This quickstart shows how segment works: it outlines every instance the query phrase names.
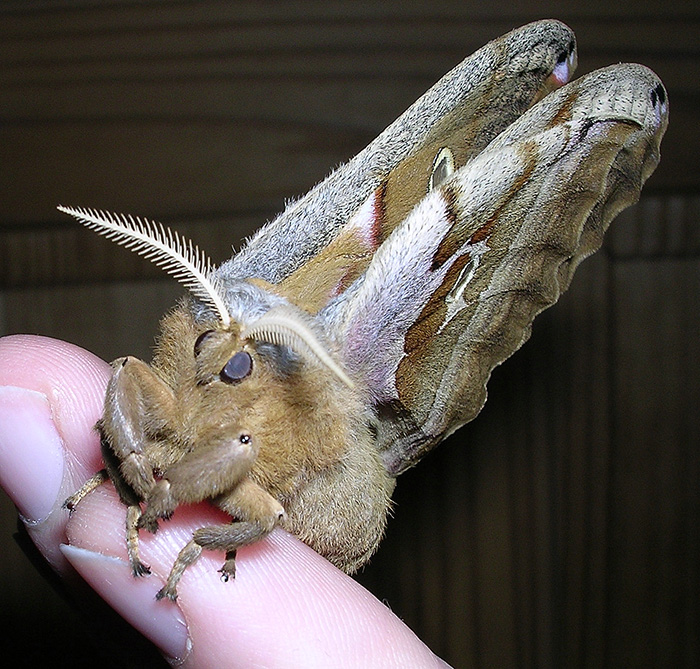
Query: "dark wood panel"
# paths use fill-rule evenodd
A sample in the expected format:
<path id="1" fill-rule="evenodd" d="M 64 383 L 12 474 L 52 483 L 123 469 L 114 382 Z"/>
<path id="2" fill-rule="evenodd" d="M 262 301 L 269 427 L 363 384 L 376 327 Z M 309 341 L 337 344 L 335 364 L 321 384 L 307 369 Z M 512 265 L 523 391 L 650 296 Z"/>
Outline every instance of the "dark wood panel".
<path id="1" fill-rule="evenodd" d="M 146 360 L 150 360 L 159 321 L 184 293 L 181 287 L 166 280 L 144 280 L 125 282 L 96 283 L 61 287 L 47 287 L 10 290 L 2 293 L 5 333 L 30 333 L 50 336 L 74 343 L 93 352 L 108 361 L 126 355 L 133 355 Z"/>
<path id="2" fill-rule="evenodd" d="M 700 325 L 697 297 L 700 293 L 700 273 L 696 262 L 677 260 L 659 260 L 653 263 L 623 262 L 616 267 L 615 345 L 618 362 L 614 388 L 615 421 L 613 428 L 615 455 L 611 470 L 615 495 L 611 498 L 610 519 L 611 558 L 609 588 L 610 603 L 608 632 L 612 658 L 617 666 L 677 666 L 698 652 L 696 638 L 686 636 L 688 617 L 697 615 L 699 565 L 698 558 L 697 514 L 700 503 L 700 473 L 698 469 L 698 410 L 700 406 L 699 359 L 697 348 Z M 661 300 L 648 300 L 650 294 L 658 295 Z"/>
<path id="3" fill-rule="evenodd" d="M 405 0 L 401 3 L 371 2 L 357 2 L 353 0 L 292 0 L 285 2 L 265 0 L 255 3 L 239 0 L 211 0 L 199 2 L 176 0 L 107 0 L 100 2 L 85 0 L 29 4 L 11 0 L 3 4 L 3 13 L 13 22 L 5 29 L 8 34 L 27 34 L 50 35 L 58 30 L 52 19 L 61 19 L 75 32 L 112 32 L 156 26 L 180 29 L 195 25 L 275 25 L 279 23 L 310 23 L 339 22 L 344 24 L 357 20 L 371 20 L 376 22 L 419 21 L 433 18 L 470 20 L 475 23 L 490 21 L 524 21 L 563 14 L 582 19 L 604 19 L 609 22 L 635 20 L 651 20 L 697 17 L 698 7 L 691 1 L 683 0 L 670 5 L 660 4 L 654 0 L 625 0 L 612 4 L 604 0 L 591 0 L 585 4 L 572 0 L 525 0 L 505 6 L 501 3 L 483 3 L 478 0 L 446 0 L 438 5 L 424 0 Z"/>
<path id="4" fill-rule="evenodd" d="M 290 197 L 302 193 L 335 164 L 355 153 L 447 69 L 487 39 L 538 16 L 551 15 L 566 19 L 578 33 L 582 72 L 619 60 L 639 60 L 655 68 L 669 87 L 672 122 L 662 148 L 663 160 L 640 205 L 618 218 L 601 253 L 584 263 L 560 304 L 537 319 L 531 342 L 494 374 L 485 412 L 398 481 L 396 513 L 379 553 L 360 577 L 423 637 L 432 648 L 455 666 L 694 667 L 700 664 L 700 423 L 700 361 L 698 357 L 700 285 L 699 52 L 697 3 L 566 1 L 538 3 L 409 2 L 131 2 L 4 3 L 0 12 L 0 188 L 0 332 L 34 331 L 68 339 L 109 358 L 128 353 L 148 358 L 157 321 L 181 291 L 153 267 L 56 214 L 58 202 L 123 210 L 160 219 L 192 237 L 218 261 Z M 8 616 L 43 608 L 48 596 L 17 554 L 0 554 L 0 598 Z"/>
<path id="5" fill-rule="evenodd" d="M 178 123 L 133 121 L 128 124 L 109 124 L 29 125 L 12 128 L 0 127 L 0 141 L 9 169 L 0 172 L 0 189 L 4 192 L 2 217 L 7 225 L 30 221 L 46 224 L 58 220 L 55 209 L 57 204 L 70 204 L 129 212 L 153 218 L 193 216 L 199 217 L 238 210 L 282 209 L 285 199 L 302 193 L 324 176 L 337 158 L 340 144 L 364 145 L 345 134 L 308 126 L 252 123 Z"/>
<path id="6" fill-rule="evenodd" d="M 42 204 L 57 223 L 48 225 L 14 226 L 0 230 L 0 286 L 12 288 L 82 284 L 163 278 L 163 272 L 150 263 L 85 229 L 68 217 L 54 210 L 50 198 L 59 195 L 53 191 Z M 614 222 L 604 246 L 605 252 L 616 258 L 696 258 L 700 256 L 700 197 L 685 195 L 644 195 L 639 204 L 624 211 Z M 168 217 L 167 213 L 159 220 L 197 243 L 217 264 L 230 257 L 233 247 L 238 247 L 242 241 L 276 213 L 275 209 L 246 208 L 242 198 L 239 202 L 242 211 L 210 216 Z M 154 197 L 153 208 L 166 207 Z M 155 190 L 163 197 L 168 196 L 165 191 Z M 76 201 L 87 195 L 74 196 Z"/>
<path id="7" fill-rule="evenodd" d="M 700 196 L 679 194 L 662 197 L 642 196 L 638 204 L 621 213 L 610 228 L 605 244 L 605 249 L 616 258 L 623 259 L 685 258 L 691 259 L 700 257 Z"/>
<path id="8" fill-rule="evenodd" d="M 391 18 L 364 19 L 352 13 L 342 20 L 328 21 L 297 17 L 285 22 L 235 23 L 231 24 L 191 23 L 174 28 L 166 24 L 144 25 L 127 29 L 76 31 L 70 23 L 54 24 L 50 34 L 32 33 L 30 38 L 5 33 L 5 65 L 38 69 L 53 63 L 59 66 L 71 65 L 112 64 L 116 67 L 151 62 L 156 66 L 164 61 L 179 59 L 184 62 L 216 56 L 225 61 L 253 55 L 281 58 L 285 52 L 309 55 L 325 52 L 332 54 L 368 53 L 378 55 L 400 50 L 407 55 L 414 50 L 426 50 L 431 47 L 444 51 L 470 47 L 475 48 L 530 19 L 518 18 L 480 22 L 466 16 L 457 18 L 443 17 L 436 13 L 416 19 L 401 15 Z M 579 34 L 579 44 L 588 44 L 588 52 L 655 53 L 675 54 L 697 53 L 697 44 L 692 38 L 699 18 L 661 16 L 652 21 L 629 16 L 622 21 L 581 18 L 573 15 L 568 20 Z M 567 21 L 567 12 L 557 12 L 551 16 Z"/>
<path id="9" fill-rule="evenodd" d="M 283 53 L 271 63 L 263 56 L 238 57 L 227 60 L 145 62 L 129 66 L 121 60 L 114 64 L 95 63 L 79 68 L 63 68 L 51 63 L 38 74 L 24 71 L 12 78 L 7 72 L 0 78 L 1 120 L 10 125 L 48 123 L 79 124 L 143 122 L 149 120 L 173 120 L 183 122 L 258 121 L 327 125 L 331 127 L 380 130 L 384 121 L 390 121 L 440 77 L 470 53 L 466 48 L 444 50 L 413 50 L 409 53 L 368 53 L 320 54 L 314 57 Z M 697 57 L 685 55 L 633 53 L 628 59 L 644 63 L 659 73 L 670 90 L 681 100 L 698 94 L 698 76 L 700 68 Z M 624 59 L 623 51 L 608 55 L 594 54 L 583 46 L 579 74 Z"/>
<path id="10" fill-rule="evenodd" d="M 440 76 L 486 40 L 534 17 L 527 2 L 506 13 L 502 7 L 460 2 L 434 4 L 418 1 L 404 4 L 333 2 L 256 3 L 192 2 L 70 3 L 47 6 L 3 5 L 0 15 L 0 142 L 5 169 L 0 177 L 0 189 L 4 194 L 0 225 L 56 223 L 53 206 L 60 201 L 123 209 L 157 217 L 234 213 L 245 207 L 275 209 L 287 198 L 300 194 L 337 164 L 359 150 Z M 555 15 L 567 20 L 578 33 L 582 72 L 623 59 L 639 60 L 655 68 L 668 85 L 671 101 L 671 125 L 663 146 L 664 159 L 650 186 L 663 191 L 700 188 L 697 154 L 700 68 L 697 39 L 700 9 L 680 4 L 661 10 L 658 4 L 570 4 L 538 5 L 536 15 Z"/>
<path id="11" fill-rule="evenodd" d="M 26 227 L 18 226 L 0 231 L 0 286 L 12 288 L 116 282 L 149 278 L 163 279 L 165 274 L 153 264 L 82 227 L 72 219 L 64 215 L 64 220 L 55 225 Z M 217 264 L 231 256 L 233 246 L 238 246 L 245 237 L 251 235 L 273 212 L 248 213 L 204 220 L 161 219 L 175 230 L 190 239 L 208 254 Z"/>

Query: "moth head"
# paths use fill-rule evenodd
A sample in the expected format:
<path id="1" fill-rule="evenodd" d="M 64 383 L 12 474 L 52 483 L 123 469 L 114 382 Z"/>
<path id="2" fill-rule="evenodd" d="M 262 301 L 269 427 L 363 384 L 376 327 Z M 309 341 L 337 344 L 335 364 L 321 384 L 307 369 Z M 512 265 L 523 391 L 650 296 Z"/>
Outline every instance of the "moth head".
<path id="1" fill-rule="evenodd" d="M 198 386 L 205 386 L 217 380 L 229 385 L 237 385 L 250 376 L 253 371 L 254 364 L 253 359 L 254 351 L 252 347 L 241 341 L 237 333 L 238 327 L 232 332 L 230 328 L 207 329 L 196 337 L 192 352 L 195 368 L 195 379 Z"/>
<path id="2" fill-rule="evenodd" d="M 276 474 L 278 458 L 285 463 L 290 447 L 302 453 L 318 443 L 342 443 L 349 418 L 358 415 L 360 394 L 347 387 L 353 384 L 314 334 L 309 338 L 303 316 L 273 311 L 244 327 L 235 321 L 227 328 L 209 324 L 190 330 L 186 348 L 179 346 L 188 359 L 180 359 L 173 386 L 178 405 L 182 413 L 186 444 L 195 446 L 212 440 L 209 435 L 239 431 L 251 436 L 255 452 L 256 470 Z"/>

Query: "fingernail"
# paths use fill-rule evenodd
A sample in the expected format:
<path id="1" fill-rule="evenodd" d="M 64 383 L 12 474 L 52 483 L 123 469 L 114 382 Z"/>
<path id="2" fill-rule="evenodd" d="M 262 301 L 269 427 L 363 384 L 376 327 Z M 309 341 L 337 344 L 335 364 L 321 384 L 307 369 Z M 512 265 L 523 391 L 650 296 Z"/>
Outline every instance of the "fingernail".
<path id="1" fill-rule="evenodd" d="M 38 522 L 46 518 L 55 504 L 62 480 L 64 467 L 64 452 L 63 445 L 52 419 L 49 402 L 44 394 L 23 388 L 8 386 L 0 386 L 0 483 L 27 522 Z"/>
<path id="2" fill-rule="evenodd" d="M 62 545 L 61 551 L 71 564 L 98 594 L 126 620 L 157 646 L 165 655 L 174 660 L 183 661 L 189 649 L 189 638 L 187 625 L 180 609 L 175 603 L 162 600 L 155 600 L 155 596 L 162 584 L 157 581 L 157 577 L 136 578 L 132 575 L 129 565 L 123 560 L 74 546 Z"/>

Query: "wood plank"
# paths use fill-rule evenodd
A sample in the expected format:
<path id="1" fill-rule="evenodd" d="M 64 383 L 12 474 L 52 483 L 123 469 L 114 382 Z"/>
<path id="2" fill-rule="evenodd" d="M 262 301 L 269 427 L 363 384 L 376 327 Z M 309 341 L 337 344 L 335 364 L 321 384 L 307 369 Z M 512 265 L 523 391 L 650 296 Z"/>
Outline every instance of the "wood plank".
<path id="1" fill-rule="evenodd" d="M 676 194 L 665 197 L 644 196 L 637 205 L 626 210 L 617 218 L 608 235 L 606 249 L 614 258 L 624 260 L 634 259 L 681 258 L 691 259 L 700 257 L 700 196 Z"/>
<path id="2" fill-rule="evenodd" d="M 327 173 L 340 154 L 351 154 L 366 143 L 366 135 L 358 140 L 352 133 L 332 132 L 316 127 L 229 123 L 202 124 L 135 121 L 127 124 L 97 124 L 88 129 L 79 123 L 58 128 L 52 124 L 20 126 L 16 128 L 0 127 L 0 144 L 10 169 L 0 172 L 0 189 L 5 195 L 1 220 L 13 224 L 29 221 L 46 223 L 57 220 L 56 204 L 68 203 L 136 213 L 153 218 L 181 217 L 185 212 L 198 217 L 250 208 L 280 211 L 286 198 L 301 194 Z"/>
<path id="3" fill-rule="evenodd" d="M 374 124 L 391 120 L 444 74 L 470 53 L 465 49 L 417 50 L 411 52 L 320 55 L 314 58 L 282 53 L 279 62 L 253 56 L 226 61 L 152 62 L 129 66 L 120 61 L 116 67 L 99 63 L 84 67 L 57 67 L 54 63 L 36 72 L 6 70 L 0 81 L 1 118 L 7 123 L 128 121 L 133 120 L 260 120 L 287 122 L 291 121 L 382 129 Z M 642 62 L 656 71 L 679 100 L 697 97 L 700 91 L 697 76 L 700 67 L 697 56 L 616 52 L 599 56 L 589 50 L 581 54 L 580 74 L 623 60 Z"/>
<path id="4" fill-rule="evenodd" d="M 113 0 L 97 3 L 86 0 L 29 5 L 25 2 L 3 2 L 3 13 L 13 21 L 11 31 L 49 34 L 55 30 L 51 18 L 69 17 L 71 28 L 77 31 L 121 30 L 162 25 L 174 28 L 196 24 L 254 23 L 348 21 L 359 19 L 385 22 L 400 19 L 424 20 L 433 17 L 469 20 L 476 22 L 493 20 L 528 21 L 534 16 L 553 16 L 567 15 L 581 18 L 604 17 L 610 21 L 633 17 L 637 19 L 688 18 L 699 14 L 695 3 L 678 2 L 666 8 L 653 0 L 623 1 L 612 5 L 604 0 L 595 0 L 582 4 L 574 0 L 545 0 L 537 2 L 521 2 L 505 11 L 500 5 L 482 3 L 477 0 L 446 0 L 439 4 L 418 0 L 406 0 L 402 3 L 358 2 L 351 0 L 292 0 L 283 3 L 273 2 L 248 3 L 243 0 L 223 1 L 183 2 L 179 0 Z"/>
<path id="5" fill-rule="evenodd" d="M 700 403 L 700 361 L 696 346 L 700 333 L 697 297 L 700 293 L 700 273 L 697 260 L 660 260 L 651 263 L 635 260 L 619 263 L 615 278 L 616 312 L 614 461 L 611 469 L 613 488 L 610 523 L 611 557 L 608 591 L 610 609 L 607 630 L 612 666 L 691 666 L 698 661 L 697 635 L 685 635 L 690 621 L 698 621 L 698 567 L 700 560 L 697 525 L 700 500 L 698 410 Z"/>
<path id="6" fill-rule="evenodd" d="M 467 17 L 455 20 L 451 17 L 430 16 L 421 19 L 365 20 L 353 15 L 342 21 L 318 22 L 305 20 L 282 23 L 264 22 L 253 24 L 190 24 L 173 29 L 170 25 L 140 26 L 132 29 L 76 31 L 70 23 L 64 23 L 64 29 L 53 30 L 48 34 L 33 32 L 26 35 L 5 32 L 4 64 L 15 67 L 48 65 L 49 58 L 59 65 L 72 64 L 89 65 L 93 63 L 132 64 L 178 59 L 186 62 L 195 59 L 216 57 L 227 60 L 241 56 L 279 56 L 285 52 L 307 55 L 322 52 L 330 54 L 404 50 L 456 49 L 475 48 L 521 24 L 518 20 L 499 20 L 482 23 Z M 572 18 L 568 21 L 577 34 L 581 52 L 620 52 L 680 54 L 697 52 L 697 42 L 693 39 L 699 18 L 665 16 L 652 20 L 627 16 L 624 21 Z M 566 23 L 566 14 L 559 15 Z"/>
<path id="7" fill-rule="evenodd" d="M 127 354 L 147 360 L 151 359 L 153 343 L 160 319 L 176 302 L 183 293 L 180 287 L 167 280 L 152 280 L 75 286 L 30 288 L 3 291 L 0 306 L 4 312 L 0 319 L 4 329 L 0 334 L 31 333 L 59 338 L 81 346 L 106 360 L 112 360 Z"/>
<path id="8" fill-rule="evenodd" d="M 95 205 L 159 218 L 193 238 L 219 262 L 228 256 L 230 246 L 280 209 L 285 198 L 304 192 L 334 164 L 356 152 L 444 72 L 487 39 L 540 15 L 564 18 L 578 33 L 582 72 L 620 60 L 639 60 L 663 77 L 671 98 L 671 126 L 662 147 L 663 159 L 640 204 L 616 220 L 602 253 L 584 264 L 560 305 L 538 318 L 530 344 L 494 374 L 485 412 L 398 481 L 396 510 L 379 553 L 360 577 L 453 666 L 697 666 L 700 662 L 700 481 L 699 374 L 700 216 L 697 109 L 700 103 L 699 6 L 685 2 L 665 6 L 652 0 L 524 2 L 511 7 L 467 0 L 391 3 L 340 0 L 273 2 L 108 1 L 104 2 L 4 3 L 0 9 L 0 183 L 4 206 L 0 216 L 0 333 L 30 331 L 69 339 L 109 359 L 128 353 L 148 359 L 158 320 L 182 291 L 157 269 L 56 214 L 55 203 Z M 4 560 L 0 584 L 9 613 L 36 609 L 44 596 L 35 582 L 18 591 L 11 579 L 31 576 Z"/>

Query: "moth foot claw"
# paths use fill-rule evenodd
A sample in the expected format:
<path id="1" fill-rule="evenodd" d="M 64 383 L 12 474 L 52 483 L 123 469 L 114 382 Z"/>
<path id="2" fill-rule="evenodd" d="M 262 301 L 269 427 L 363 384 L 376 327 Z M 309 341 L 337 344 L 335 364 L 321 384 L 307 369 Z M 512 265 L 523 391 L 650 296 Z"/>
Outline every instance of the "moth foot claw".
<path id="1" fill-rule="evenodd" d="M 157 592 L 155 597 L 157 601 L 166 598 L 173 602 L 177 601 L 177 593 L 175 589 L 171 588 L 166 585 Z"/>
<path id="2" fill-rule="evenodd" d="M 217 570 L 221 575 L 222 582 L 227 582 L 231 579 L 235 579 L 236 575 L 236 567 L 235 558 L 228 558 L 225 562 L 221 569 Z"/>
<path id="3" fill-rule="evenodd" d="M 159 528 L 157 519 L 146 515 L 142 515 L 139 519 L 137 525 L 137 529 L 144 529 L 148 531 L 153 534 L 157 533 Z"/>
<path id="4" fill-rule="evenodd" d="M 151 574 L 151 570 L 149 566 L 141 561 L 138 561 L 131 564 L 132 573 L 134 577 L 142 577 Z"/>

